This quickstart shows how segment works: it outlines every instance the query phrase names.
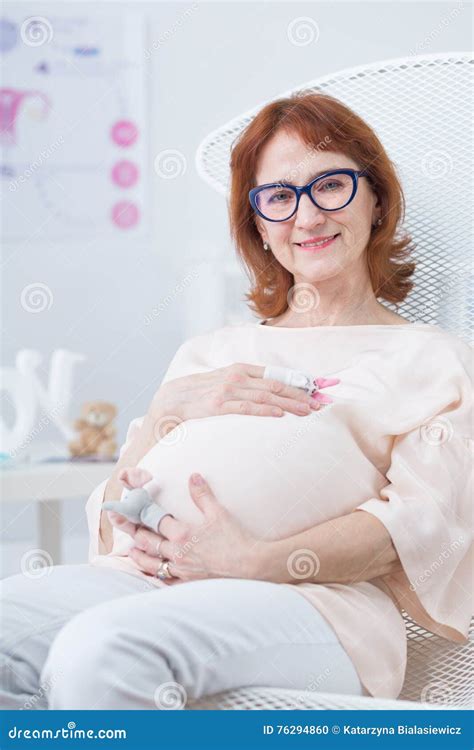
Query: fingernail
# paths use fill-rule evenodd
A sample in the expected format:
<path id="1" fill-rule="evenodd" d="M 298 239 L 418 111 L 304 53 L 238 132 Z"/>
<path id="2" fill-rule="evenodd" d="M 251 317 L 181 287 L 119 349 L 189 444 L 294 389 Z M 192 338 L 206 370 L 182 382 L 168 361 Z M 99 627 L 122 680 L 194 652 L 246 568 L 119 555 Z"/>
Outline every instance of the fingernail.
<path id="1" fill-rule="evenodd" d="M 195 473 L 191 475 L 191 482 L 195 485 L 199 486 L 204 484 L 204 480 L 200 474 L 196 473 Z"/>

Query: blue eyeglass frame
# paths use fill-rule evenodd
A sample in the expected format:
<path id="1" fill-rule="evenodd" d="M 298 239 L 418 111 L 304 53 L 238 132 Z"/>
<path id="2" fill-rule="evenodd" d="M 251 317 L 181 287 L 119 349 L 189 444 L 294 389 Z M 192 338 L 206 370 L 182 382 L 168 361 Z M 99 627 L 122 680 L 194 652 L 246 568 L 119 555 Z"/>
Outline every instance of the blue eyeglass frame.
<path id="1" fill-rule="evenodd" d="M 308 195 L 313 204 L 321 210 L 330 212 L 334 211 L 338 211 L 347 206 L 353 199 L 357 192 L 359 177 L 369 177 L 368 170 L 356 170 L 347 168 L 329 171 L 319 176 L 304 186 L 295 186 L 284 182 L 278 183 L 269 183 L 252 188 L 248 194 L 251 205 L 255 212 L 266 221 L 277 222 L 286 221 L 294 216 L 298 209 L 301 196 L 304 194 Z M 351 195 L 345 204 L 335 209 L 329 209 L 321 207 L 314 199 L 311 192 L 313 186 L 319 181 L 336 174 L 347 174 L 352 177 L 353 187 Z M 277 187 L 288 188 L 294 191 L 296 195 L 296 204 L 292 213 L 287 217 L 283 219 L 271 219 L 265 216 L 260 210 L 257 205 L 257 196 L 260 191 L 270 187 Z"/>

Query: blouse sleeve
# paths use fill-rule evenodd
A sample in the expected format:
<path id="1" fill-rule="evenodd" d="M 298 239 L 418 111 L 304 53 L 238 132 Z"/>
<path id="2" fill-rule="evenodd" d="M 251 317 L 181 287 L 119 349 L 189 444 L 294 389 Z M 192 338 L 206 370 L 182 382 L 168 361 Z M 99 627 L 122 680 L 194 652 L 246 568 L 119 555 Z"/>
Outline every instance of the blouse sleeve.
<path id="1" fill-rule="evenodd" d="M 105 553 L 105 547 L 100 532 L 100 520 L 102 505 L 104 498 L 105 488 L 110 477 L 108 477 L 93 490 L 86 503 L 85 509 L 89 532 L 89 553 L 88 558 L 90 562 L 94 556 Z M 127 430 L 126 439 L 119 451 L 119 459 L 128 448 L 143 422 L 144 417 L 139 417 L 131 421 Z"/>
<path id="2" fill-rule="evenodd" d="M 100 532 L 100 520 L 104 498 L 105 489 L 110 477 L 108 477 L 96 487 L 88 498 L 85 507 L 87 521 L 89 533 L 89 547 L 88 558 L 90 562 L 95 555 L 107 554 Z M 186 361 L 186 354 L 189 344 L 194 339 L 189 339 L 180 346 L 173 357 L 163 378 L 160 385 L 180 376 Z M 125 442 L 120 448 L 119 453 L 119 459 L 128 448 L 143 424 L 144 416 L 133 419 L 128 426 Z M 116 531 L 114 527 L 114 539 L 116 535 Z"/>
<path id="3" fill-rule="evenodd" d="M 380 578 L 390 589 L 401 607 L 417 622 L 428 630 L 458 642 L 465 642 L 472 614 L 472 462 L 473 450 L 472 427 L 472 355 L 468 346 L 459 342 L 454 351 L 449 346 L 441 357 L 433 357 L 433 369 L 420 375 L 419 384 L 423 384 L 423 389 L 401 391 L 409 408 L 403 418 L 409 425 L 409 429 L 394 437 L 390 466 L 386 476 L 389 482 L 380 492 L 380 496 L 369 499 L 355 508 L 374 514 L 383 523 L 390 534 L 403 570 Z M 404 404 L 400 402 L 400 412 L 404 412 Z"/>

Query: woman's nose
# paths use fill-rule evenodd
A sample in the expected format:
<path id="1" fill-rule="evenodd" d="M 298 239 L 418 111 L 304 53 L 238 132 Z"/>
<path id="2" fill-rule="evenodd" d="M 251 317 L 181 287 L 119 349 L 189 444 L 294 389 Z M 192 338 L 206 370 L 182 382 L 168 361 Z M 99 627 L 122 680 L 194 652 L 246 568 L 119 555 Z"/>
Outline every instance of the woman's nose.
<path id="1" fill-rule="evenodd" d="M 324 224 L 325 220 L 325 213 L 314 204 L 308 195 L 303 194 L 300 198 L 298 209 L 295 215 L 295 225 L 298 227 L 307 228 Z"/>

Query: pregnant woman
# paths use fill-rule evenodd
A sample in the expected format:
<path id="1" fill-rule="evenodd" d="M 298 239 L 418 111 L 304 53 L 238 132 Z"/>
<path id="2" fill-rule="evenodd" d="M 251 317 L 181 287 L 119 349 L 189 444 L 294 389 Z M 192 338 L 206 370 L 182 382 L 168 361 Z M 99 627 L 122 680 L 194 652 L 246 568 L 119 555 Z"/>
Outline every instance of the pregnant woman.
<path id="1" fill-rule="evenodd" d="M 396 698 L 402 689 L 406 665 L 406 637 L 402 609 L 422 626 L 454 642 L 465 643 L 471 614 L 469 560 L 472 549 L 470 532 L 471 360 L 468 346 L 437 326 L 408 321 L 379 302 L 400 303 L 410 293 L 415 264 L 409 257 L 411 239 L 399 231 L 405 202 L 395 169 L 371 128 L 345 105 L 319 92 L 271 102 L 252 120 L 234 144 L 231 159 L 230 225 L 235 245 L 248 270 L 252 285 L 247 297 L 261 321 L 226 327 L 186 340 L 177 351 L 145 416 L 132 421 L 113 475 L 93 491 L 86 506 L 91 540 L 89 564 L 54 566 L 40 577 L 14 576 L 2 582 L 1 701 L 5 708 L 100 709 L 182 709 L 186 702 L 227 689 L 257 685 Z M 102 509 L 103 501 L 119 501 L 125 481 L 138 484 L 151 473 L 164 516 L 155 531 Z M 306 391 L 263 376 L 266 365 L 291 368 L 332 382 L 312 398 Z"/>

